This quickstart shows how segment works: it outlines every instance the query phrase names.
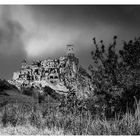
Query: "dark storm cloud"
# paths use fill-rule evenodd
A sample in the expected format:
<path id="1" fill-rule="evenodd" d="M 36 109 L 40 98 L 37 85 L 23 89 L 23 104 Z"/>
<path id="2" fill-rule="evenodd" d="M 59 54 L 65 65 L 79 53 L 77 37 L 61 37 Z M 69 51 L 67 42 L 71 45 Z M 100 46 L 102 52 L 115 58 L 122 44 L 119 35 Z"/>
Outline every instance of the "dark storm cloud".
<path id="1" fill-rule="evenodd" d="M 24 49 L 23 40 L 22 42 L 21 35 L 24 31 L 24 30 L 21 24 L 18 22 L 14 20 L 10 17 L 10 13 L 5 12 L 1 11 L 2 12 L 3 12 L 0 18 L 1 18 L 0 27 L 0 77 L 3 78 L 8 78 L 12 76 L 12 72 L 16 70 L 18 66 L 17 64 L 26 56 Z M 3 8 L 7 8 L 9 7 L 5 7 Z"/>
<path id="2" fill-rule="evenodd" d="M 91 5 L 83 6 L 81 5 L 77 6 L 69 5 L 57 6 L 59 5 L 51 6 L 52 5 L 46 6 L 41 6 L 32 6 L 32 8 L 36 14 L 36 18 L 38 15 L 43 17 L 45 21 L 45 17 L 49 16 L 50 18 L 50 20 L 55 20 L 59 23 L 65 24 L 69 25 L 77 23 L 79 25 L 85 23 L 86 23 L 86 26 L 88 26 L 88 24 L 93 25 L 98 21 L 107 23 L 111 24 L 128 26 L 135 25 L 139 25 L 140 21 L 139 12 L 140 14 L 140 6 L 122 6 L 108 5 L 110 6 L 104 5 L 99 5 L 101 6 L 95 5 Z"/>
<path id="3" fill-rule="evenodd" d="M 105 5 L 50 5 L 36 5 L 31 6 L 18 6 L 13 8 L 12 11 L 15 11 L 11 18 L 10 11 L 6 10 L 6 11 L 1 20 L 1 13 L 0 14 L 0 20 L 3 22 L 0 22 L 0 64 L 4 66 L 0 70 L 0 77 L 11 76 L 12 72 L 17 70 L 20 65 L 20 61 L 27 56 L 30 59 L 35 58 L 39 58 L 56 57 L 61 55 L 65 55 L 65 46 L 70 43 L 74 44 L 76 50 L 76 54 L 80 59 L 81 64 L 87 67 L 92 62 L 90 52 L 93 48 L 92 43 L 92 38 L 96 37 L 99 42 L 103 38 L 105 45 L 111 42 L 114 35 L 118 35 L 118 48 L 123 40 L 128 40 L 140 35 L 140 19 L 139 15 L 140 11 L 140 5 L 137 6 Z M 12 5 L 8 7 L 13 7 Z"/>
<path id="4" fill-rule="evenodd" d="M 23 45 L 21 40 L 20 37 L 21 33 L 22 35 L 23 29 L 22 27 L 18 22 L 14 21 L 8 19 L 8 21 L 7 19 L 4 23 L 4 25 L 1 29 L 0 27 L 0 49 L 1 53 L 2 51 L 7 54 L 7 52 L 11 53 L 15 53 L 19 51 L 19 50 L 16 49 L 22 49 L 22 47 L 18 47 L 18 46 L 22 46 Z"/>
<path id="5" fill-rule="evenodd" d="M 66 28 L 70 28 L 71 27 L 75 28 L 80 28 L 81 31 L 84 30 L 74 41 L 73 39 L 73 44 L 75 44 L 75 46 L 80 46 L 80 50 L 78 51 L 78 55 L 80 59 L 82 64 L 87 67 L 88 67 L 89 63 L 93 63 L 90 57 L 90 51 L 93 49 L 92 44 L 92 36 L 96 36 L 98 40 L 104 39 L 106 42 L 106 44 L 112 40 L 113 35 L 118 35 L 119 39 L 118 46 L 122 43 L 122 40 L 128 40 L 140 35 L 140 19 L 139 15 L 140 11 L 140 6 L 119 6 L 121 5 L 113 6 L 82 6 L 67 6 L 63 5 L 65 6 L 40 6 L 32 7 L 35 11 L 35 17 L 38 21 L 38 17 L 45 23 L 49 22 L 46 17 L 49 17 L 50 22 L 56 22 L 58 27 L 60 25 Z"/>
<path id="6" fill-rule="evenodd" d="M 71 32 L 72 29 L 76 30 L 80 30 L 80 32 L 76 37 L 75 39 L 71 37 L 72 39 L 72 43 L 76 45 L 80 44 L 80 48 L 84 47 L 82 44 L 86 45 L 88 49 L 91 44 L 92 38 L 94 36 L 99 40 L 103 39 L 104 40 L 108 42 L 112 40 L 113 35 L 118 35 L 120 40 L 120 41 L 125 40 L 131 39 L 140 34 L 139 26 L 140 24 L 140 19 L 139 15 L 140 11 L 140 6 L 134 6 L 106 5 L 99 5 L 101 6 L 95 5 L 64 5 L 60 6 L 60 5 L 51 6 L 51 5 L 44 6 L 40 5 L 42 6 L 31 6 L 31 8 L 34 14 L 34 18 L 36 22 L 43 23 L 47 25 L 49 24 L 50 25 L 55 28 L 62 28 L 60 34 L 64 34 L 66 28 L 70 35 L 73 36 L 74 34 L 72 30 Z"/>

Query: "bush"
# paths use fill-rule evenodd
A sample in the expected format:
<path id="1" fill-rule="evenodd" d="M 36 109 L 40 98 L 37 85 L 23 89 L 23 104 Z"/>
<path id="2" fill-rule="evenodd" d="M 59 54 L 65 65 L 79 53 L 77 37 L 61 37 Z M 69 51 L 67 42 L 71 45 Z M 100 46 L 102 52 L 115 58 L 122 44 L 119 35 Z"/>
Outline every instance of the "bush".
<path id="1" fill-rule="evenodd" d="M 34 106 L 32 106 L 29 104 L 12 103 L 11 103 L 8 104 L 4 107 L 3 108 L 1 111 L 2 118 L 1 121 L 4 127 L 10 124 L 10 125 L 16 127 L 14 126 L 20 125 L 24 125 L 30 121 L 30 119 L 34 113 L 35 109 L 34 111 Z"/>
<path id="2" fill-rule="evenodd" d="M 92 80 L 92 84 L 95 85 L 95 94 L 94 98 L 98 99 L 93 103 L 95 104 L 93 108 L 94 112 L 96 112 L 96 110 L 107 117 L 115 117 L 116 114 L 120 114 L 120 111 L 123 115 L 128 110 L 129 110 L 134 113 L 134 107 L 135 97 L 138 101 L 139 99 L 138 93 L 140 91 L 138 82 L 139 84 L 138 72 L 140 69 L 140 38 L 136 38 L 134 41 L 124 42 L 122 50 L 119 51 L 119 55 L 115 49 L 117 43 L 116 38 L 117 40 L 117 36 L 114 36 L 112 45 L 111 43 L 108 48 L 106 48 L 102 40 L 100 41 L 101 45 L 100 44 L 101 48 L 97 43 L 95 38 L 93 38 L 93 42 L 96 49 L 91 52 L 94 63 L 94 64 L 89 66 L 89 69 L 91 73 Z"/>

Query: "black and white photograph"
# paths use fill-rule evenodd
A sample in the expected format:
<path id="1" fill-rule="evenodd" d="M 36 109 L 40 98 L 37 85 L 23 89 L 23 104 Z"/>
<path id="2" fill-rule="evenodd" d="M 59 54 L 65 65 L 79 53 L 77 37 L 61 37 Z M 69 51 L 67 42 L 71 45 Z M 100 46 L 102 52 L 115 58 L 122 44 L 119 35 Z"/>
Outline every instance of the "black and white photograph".
<path id="1" fill-rule="evenodd" d="M 14 135 L 23 136 L 27 135 L 50 136 L 77 136 L 81 135 L 88 136 L 112 136 L 140 135 L 140 5 L 98 4 L 22 4 L 18 5 L 14 4 L 0 4 L 0 136 Z"/>

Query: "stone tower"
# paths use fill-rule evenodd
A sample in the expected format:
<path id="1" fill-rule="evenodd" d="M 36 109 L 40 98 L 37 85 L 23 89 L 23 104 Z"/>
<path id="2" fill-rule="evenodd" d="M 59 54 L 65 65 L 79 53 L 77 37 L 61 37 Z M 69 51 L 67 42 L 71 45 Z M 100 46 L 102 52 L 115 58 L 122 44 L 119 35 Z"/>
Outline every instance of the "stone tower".
<path id="1" fill-rule="evenodd" d="M 75 78 L 76 78 L 77 70 L 78 63 L 78 59 L 75 57 L 74 46 L 70 44 L 68 45 L 67 46 L 67 60 L 66 64 L 67 72 L 67 76 L 70 78 L 68 79 Z"/>
<path id="2" fill-rule="evenodd" d="M 67 45 L 67 56 L 72 56 L 73 57 L 75 55 L 74 50 L 74 46 L 72 44 L 68 44 L 70 45 Z"/>
<path id="3" fill-rule="evenodd" d="M 23 69 L 27 67 L 27 63 L 26 59 L 22 59 L 24 60 L 21 62 L 21 68 Z"/>

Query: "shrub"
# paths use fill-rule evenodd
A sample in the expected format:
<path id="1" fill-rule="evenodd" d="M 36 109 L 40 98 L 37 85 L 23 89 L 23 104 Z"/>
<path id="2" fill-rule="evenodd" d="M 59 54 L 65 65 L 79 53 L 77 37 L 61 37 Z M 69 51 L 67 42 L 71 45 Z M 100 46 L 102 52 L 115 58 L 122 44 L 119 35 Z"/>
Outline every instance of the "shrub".
<path id="1" fill-rule="evenodd" d="M 117 43 L 116 38 L 117 40 L 117 36 L 114 36 L 113 41 L 114 42 L 110 44 L 108 48 L 106 47 L 101 39 L 100 44 L 101 42 L 100 48 L 94 37 L 93 41 L 95 48 L 96 49 L 91 52 L 94 63 L 94 64 L 89 66 L 89 69 L 91 73 L 92 80 L 92 84 L 95 85 L 95 95 L 97 100 L 93 102 L 95 105 L 93 109 L 94 111 L 97 110 L 101 113 L 102 113 L 107 117 L 112 117 L 119 113 L 120 111 L 123 115 L 128 109 L 134 112 L 134 108 L 133 107 L 135 99 L 139 100 L 139 98 L 138 94 L 140 90 L 139 89 L 138 72 L 140 68 L 140 38 L 136 38 L 134 41 L 124 42 L 122 50 L 119 51 L 119 55 L 115 49 Z"/>

